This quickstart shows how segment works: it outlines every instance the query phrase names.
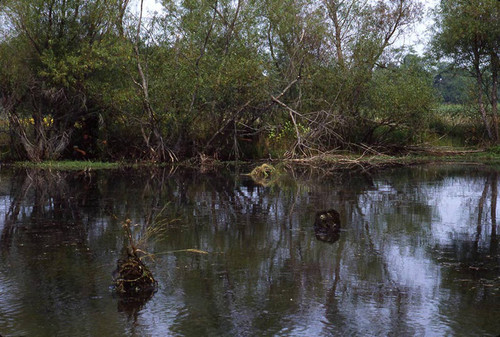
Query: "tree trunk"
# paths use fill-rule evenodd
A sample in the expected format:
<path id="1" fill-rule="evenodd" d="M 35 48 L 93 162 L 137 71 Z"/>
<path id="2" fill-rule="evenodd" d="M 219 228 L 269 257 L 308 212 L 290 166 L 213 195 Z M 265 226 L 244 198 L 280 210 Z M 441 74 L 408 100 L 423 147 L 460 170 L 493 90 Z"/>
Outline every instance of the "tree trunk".
<path id="1" fill-rule="evenodd" d="M 119 34 L 120 37 L 124 37 L 124 19 L 126 12 L 127 7 L 130 0 L 122 0 L 118 2 L 119 10 L 117 21 L 117 26 Z"/>
<path id="2" fill-rule="evenodd" d="M 338 3 L 335 1 L 327 1 L 328 12 L 330 17 L 333 22 L 335 30 L 335 40 L 334 42 L 336 50 L 338 64 L 342 67 L 344 66 L 344 58 L 342 48 L 342 34 L 341 30 L 342 30 L 340 23 L 338 19 Z"/>
<path id="3" fill-rule="evenodd" d="M 478 106 L 485 128 L 488 134 L 489 140 L 495 141 L 494 137 L 488 118 L 484 102 L 483 93 L 483 80 L 482 73 L 480 67 L 480 58 L 479 51 L 476 49 L 474 52 L 474 74 L 476 78 Z"/>
<path id="4" fill-rule="evenodd" d="M 495 51 L 492 51 L 491 56 L 491 60 L 492 82 L 491 97 L 491 101 L 492 111 L 491 109 L 493 127 L 494 129 L 495 143 L 498 143 L 499 139 L 498 121 L 497 117 L 498 107 L 498 71 L 500 62 L 498 55 Z"/>
<path id="5" fill-rule="evenodd" d="M 44 145 L 43 122 L 41 108 L 42 103 L 38 103 L 41 104 L 35 110 L 32 116 L 33 117 L 34 133 L 34 144 L 36 151 L 36 153 L 39 158 L 39 160 L 43 160 L 45 156 L 44 157 L 45 151 Z"/>
<path id="6" fill-rule="evenodd" d="M 492 227 L 491 236 L 494 237 L 496 236 L 497 217 L 496 212 L 497 205 L 498 191 L 498 172 L 497 174 L 496 172 L 492 174 L 492 183 L 491 209 L 491 217 Z"/>
<path id="7" fill-rule="evenodd" d="M 140 35 L 143 13 L 143 8 L 144 0 L 140 0 L 140 10 L 135 43 L 134 48 L 137 64 L 137 68 L 141 83 L 137 82 L 135 83 L 142 89 L 142 97 L 144 109 L 147 115 L 148 122 L 141 124 L 141 129 L 145 144 L 149 152 L 150 159 L 164 161 L 166 161 L 169 157 L 172 162 L 177 160 L 175 155 L 166 145 L 159 125 L 159 121 L 151 104 L 149 95 L 148 80 L 145 74 L 142 66 L 139 48 Z"/>
<path id="8" fill-rule="evenodd" d="M 489 181 L 489 177 L 488 177 L 485 182 L 482 194 L 479 200 L 478 207 L 478 214 L 476 230 L 476 236 L 474 242 L 474 252 L 477 253 L 479 245 L 479 241 L 481 237 L 482 231 L 482 217 L 486 199 L 489 187 L 490 182 Z"/>

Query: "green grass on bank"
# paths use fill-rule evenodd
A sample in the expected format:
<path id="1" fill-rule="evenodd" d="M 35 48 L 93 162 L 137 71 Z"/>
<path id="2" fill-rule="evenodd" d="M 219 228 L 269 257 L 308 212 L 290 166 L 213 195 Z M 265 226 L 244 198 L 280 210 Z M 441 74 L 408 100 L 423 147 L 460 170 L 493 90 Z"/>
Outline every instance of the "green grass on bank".
<path id="1" fill-rule="evenodd" d="M 470 149 L 450 147 L 430 147 L 408 152 L 407 154 L 397 155 L 371 154 L 365 155 L 350 153 L 343 153 L 323 155 L 307 158 L 277 160 L 289 164 L 308 165 L 322 169 L 332 170 L 360 167 L 373 167 L 371 168 L 396 166 L 413 165 L 436 162 L 466 162 L 483 164 L 500 165 L 500 146 L 496 146 L 486 149 Z M 49 161 L 37 163 L 24 161 L 13 163 L 12 166 L 20 168 L 34 168 L 52 170 L 64 170 L 68 171 L 75 170 L 96 170 L 145 167 L 149 166 L 158 167 L 165 166 L 165 163 L 157 163 L 145 162 L 141 163 L 113 162 L 73 161 Z M 175 166 L 196 167 L 206 169 L 206 165 L 194 165 L 190 160 L 176 163 Z M 231 163 L 217 161 L 211 165 L 217 167 L 224 165 L 234 166 L 242 163 L 231 162 Z M 273 161 L 273 165 L 277 162 Z"/>
<path id="2" fill-rule="evenodd" d="M 115 169 L 126 166 L 122 163 L 118 162 L 103 162 L 81 161 L 57 161 L 33 162 L 24 161 L 22 162 L 15 162 L 13 165 L 14 167 L 27 168 L 52 169 L 57 170 L 94 170 L 111 169 Z"/>

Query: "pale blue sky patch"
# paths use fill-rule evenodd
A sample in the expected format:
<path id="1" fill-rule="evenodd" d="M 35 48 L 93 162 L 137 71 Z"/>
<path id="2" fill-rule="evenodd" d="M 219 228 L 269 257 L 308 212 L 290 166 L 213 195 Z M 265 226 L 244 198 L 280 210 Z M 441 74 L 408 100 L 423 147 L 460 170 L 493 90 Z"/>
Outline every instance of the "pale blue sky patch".
<path id="1" fill-rule="evenodd" d="M 395 46 L 413 47 L 416 52 L 420 54 L 423 54 L 430 41 L 431 35 L 431 27 L 434 23 L 431 12 L 435 8 L 439 2 L 438 0 L 430 0 L 426 1 L 422 0 L 421 2 L 424 7 L 424 14 L 422 20 L 416 24 L 414 28 L 401 35 L 395 43 Z M 163 9 L 159 0 L 144 0 L 144 15 L 145 17 L 153 15 L 156 12 L 161 13 Z M 139 12 L 140 0 L 136 0 L 131 6 L 132 10 L 137 10 Z"/>

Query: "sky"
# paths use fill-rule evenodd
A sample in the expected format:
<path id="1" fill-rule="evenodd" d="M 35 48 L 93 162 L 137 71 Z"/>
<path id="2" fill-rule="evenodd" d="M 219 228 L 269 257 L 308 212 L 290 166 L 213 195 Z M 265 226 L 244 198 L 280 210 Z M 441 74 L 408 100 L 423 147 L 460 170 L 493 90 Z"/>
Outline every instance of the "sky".
<path id="1" fill-rule="evenodd" d="M 419 2 L 424 4 L 424 18 L 417 24 L 412 32 L 408 32 L 397 41 L 395 45 L 413 46 L 416 52 L 422 55 L 430 40 L 430 28 L 434 23 L 431 17 L 430 11 L 439 3 L 439 0 L 420 0 Z M 144 8 L 146 13 L 161 12 L 162 8 L 158 0 L 144 0 Z M 138 9 L 140 1 L 138 0 L 135 3 Z"/>
<path id="2" fill-rule="evenodd" d="M 149 12 L 155 12 L 153 11 L 161 12 L 162 8 L 162 7 L 157 0 L 144 0 L 144 8 Z M 137 5 L 137 7 L 140 2 L 141 1 L 136 1 Z"/>
<path id="3" fill-rule="evenodd" d="M 414 45 L 415 51 L 419 53 L 419 54 L 423 54 L 430 40 L 431 34 L 431 27 L 434 23 L 434 20 L 432 18 L 431 11 L 439 4 L 439 0 L 426 0 L 420 1 L 424 6 L 424 15 L 423 19 L 416 25 L 413 32 L 402 37 L 402 43 L 410 45 Z"/>

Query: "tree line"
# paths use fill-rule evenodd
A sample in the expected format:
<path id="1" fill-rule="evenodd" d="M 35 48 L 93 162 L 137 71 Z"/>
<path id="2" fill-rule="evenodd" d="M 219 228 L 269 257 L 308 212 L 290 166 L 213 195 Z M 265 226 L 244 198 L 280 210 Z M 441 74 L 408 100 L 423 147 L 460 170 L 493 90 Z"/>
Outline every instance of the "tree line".
<path id="1" fill-rule="evenodd" d="M 417 142 L 425 137 L 433 109 L 438 100 L 435 68 L 421 58 L 394 46 L 395 39 L 411 30 L 414 23 L 422 18 L 422 5 L 416 0 L 381 0 L 369 2 L 356 0 L 203 0 L 161 1 L 163 10 L 151 17 L 144 15 L 143 0 L 5 0 L 0 3 L 0 106 L 2 118 L 4 150 L 10 158 L 38 161 L 68 157 L 91 159 L 172 161 L 201 155 L 221 159 L 306 156 L 338 150 L 354 151 Z M 492 141 L 497 141 L 496 101 L 494 96 L 498 67 L 498 35 L 498 1 L 485 1 L 479 20 L 489 22 L 490 32 L 481 26 L 473 37 L 463 33 L 458 41 L 454 32 L 465 24 L 454 20 L 478 21 L 475 12 L 465 19 L 457 13 L 467 10 L 468 1 L 441 1 L 434 55 L 447 57 L 447 63 L 476 74 L 477 93 L 489 92 L 488 99 L 477 95 L 479 110 Z"/>

